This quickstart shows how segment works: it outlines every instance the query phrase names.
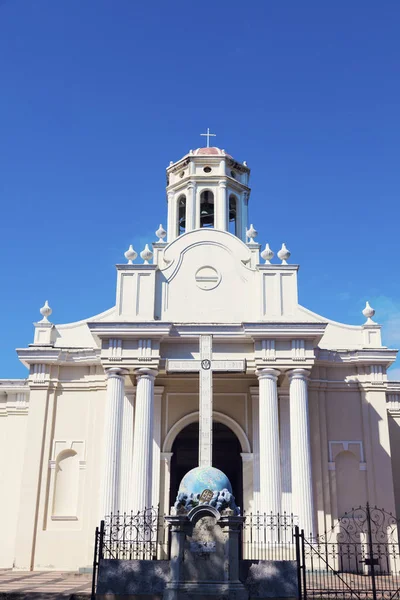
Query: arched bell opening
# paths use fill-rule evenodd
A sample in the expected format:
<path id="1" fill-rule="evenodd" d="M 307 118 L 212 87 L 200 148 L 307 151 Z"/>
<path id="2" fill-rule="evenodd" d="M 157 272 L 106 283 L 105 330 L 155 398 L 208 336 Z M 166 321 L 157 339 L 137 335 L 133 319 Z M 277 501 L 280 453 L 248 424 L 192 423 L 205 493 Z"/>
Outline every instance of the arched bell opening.
<path id="1" fill-rule="evenodd" d="M 229 232 L 234 235 L 238 235 L 238 223 L 237 219 L 238 201 L 235 195 L 231 194 L 229 197 Z"/>
<path id="2" fill-rule="evenodd" d="M 212 228 L 214 227 L 214 219 L 215 215 L 214 204 L 214 195 L 210 190 L 206 190 L 201 193 L 200 198 L 200 227 L 203 228 L 203 227 Z"/>
<path id="3" fill-rule="evenodd" d="M 181 195 L 178 199 L 178 229 L 177 234 L 180 235 L 186 232 L 186 197 L 185 195 Z"/>
<path id="4" fill-rule="evenodd" d="M 240 441 L 232 430 L 224 424 L 213 421 L 213 450 L 212 465 L 225 473 L 231 483 L 237 506 L 243 507 L 243 470 Z M 188 425 L 182 429 L 176 437 L 172 446 L 172 452 L 170 476 L 170 491 L 169 506 L 174 506 L 180 482 L 188 471 L 198 466 L 199 427 L 199 423 L 195 422 Z"/>

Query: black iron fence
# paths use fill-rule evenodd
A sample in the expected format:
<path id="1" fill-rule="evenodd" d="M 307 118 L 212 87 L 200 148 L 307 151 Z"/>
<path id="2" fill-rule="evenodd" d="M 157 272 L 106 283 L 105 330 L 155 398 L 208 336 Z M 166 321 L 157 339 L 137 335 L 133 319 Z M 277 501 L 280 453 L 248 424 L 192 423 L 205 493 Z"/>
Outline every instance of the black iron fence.
<path id="1" fill-rule="evenodd" d="M 300 596 L 303 600 L 309 598 L 329 598 L 348 599 L 353 598 L 377 600 L 400 600 L 400 555 L 398 539 L 398 521 L 392 514 L 367 504 L 344 515 L 331 530 L 314 539 L 307 539 L 302 531 L 297 528 L 295 533 L 298 558 L 298 569 Z"/>
<path id="2" fill-rule="evenodd" d="M 330 530 L 315 538 L 308 538 L 299 527 L 298 518 L 291 514 L 245 513 L 242 534 L 242 558 L 252 560 L 297 561 L 299 592 L 299 600 L 323 600 L 327 599 L 350 600 L 400 600 L 400 549 L 398 539 L 398 521 L 392 514 L 367 504 L 344 515 Z M 160 514 L 158 508 L 151 508 L 136 514 L 130 513 L 110 515 L 96 529 L 93 575 L 92 598 L 94 598 L 98 567 L 101 560 L 115 559 L 134 560 L 169 559 L 169 533 L 164 516 Z"/>
<path id="3" fill-rule="evenodd" d="M 281 514 L 263 513 L 258 512 L 254 513 L 244 513 L 244 519 L 242 535 L 242 556 L 244 559 L 265 560 L 296 560 L 295 534 L 295 526 L 298 525 L 298 518 L 292 514 L 285 513 Z"/>
<path id="4" fill-rule="evenodd" d="M 92 588 L 92 596 L 94 600 L 98 569 L 101 560 L 119 559 L 124 560 L 153 560 L 169 558 L 169 542 L 168 529 L 163 515 L 159 513 L 158 507 L 153 507 L 137 513 L 116 513 L 105 517 L 96 529 L 93 567 Z"/>

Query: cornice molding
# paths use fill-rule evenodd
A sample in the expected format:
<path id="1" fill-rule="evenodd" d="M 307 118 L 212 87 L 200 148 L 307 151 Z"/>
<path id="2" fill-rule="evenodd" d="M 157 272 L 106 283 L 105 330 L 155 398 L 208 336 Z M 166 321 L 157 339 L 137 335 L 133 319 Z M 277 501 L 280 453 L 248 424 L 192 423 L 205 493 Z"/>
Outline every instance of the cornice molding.
<path id="1" fill-rule="evenodd" d="M 18 356 L 22 363 L 26 366 L 39 363 L 46 364 L 62 365 L 69 364 L 76 364 L 86 365 L 101 364 L 100 358 L 101 350 L 92 348 L 65 348 L 43 347 L 33 345 L 27 348 L 20 348 L 16 350 Z"/>
<path id="2" fill-rule="evenodd" d="M 292 264 L 271 264 L 261 263 L 256 266 L 257 270 L 260 271 L 298 271 L 300 267 L 298 266 L 300 265 Z"/>
<path id="3" fill-rule="evenodd" d="M 325 323 L 318 323 L 300 322 L 296 323 L 286 322 L 257 322 L 255 323 L 243 323 L 243 330 L 246 336 L 250 337 L 255 341 L 267 337 L 272 337 L 275 339 L 289 339 L 300 338 L 313 341 L 315 347 L 323 337 L 327 324 Z"/>
<path id="4" fill-rule="evenodd" d="M 387 387 L 389 392 L 394 394 L 396 393 L 400 393 L 400 382 L 398 381 L 388 381 L 387 383 Z"/>
<path id="5" fill-rule="evenodd" d="M 332 367 L 332 363 L 340 363 L 344 364 L 353 363 L 370 365 L 375 364 L 382 364 L 386 367 L 390 366 L 396 359 L 398 351 L 382 347 L 383 348 L 370 349 L 332 350 L 317 348 L 315 350 L 316 360 L 317 364 L 322 366 L 326 364 Z"/>
<path id="6" fill-rule="evenodd" d="M 129 264 L 125 263 L 127 264 L 116 264 L 115 266 L 118 272 L 119 271 L 155 271 L 159 268 L 157 264 L 143 264 L 145 263 L 138 264 L 132 263 L 134 264 Z M 162 247 L 163 247 L 167 246 L 164 243 Z"/>
<path id="7" fill-rule="evenodd" d="M 28 379 L 7 379 L 1 380 L 0 378 L 0 392 L 10 393 L 24 392 L 29 393 L 29 386 Z"/>
<path id="8" fill-rule="evenodd" d="M 169 335 L 172 325 L 173 324 L 169 323 L 158 321 L 152 322 L 110 322 L 106 323 L 102 322 L 96 322 L 88 323 L 88 326 L 91 332 L 101 338 L 105 337 L 132 338 L 145 336 L 148 338 L 157 338 L 161 339 Z"/>

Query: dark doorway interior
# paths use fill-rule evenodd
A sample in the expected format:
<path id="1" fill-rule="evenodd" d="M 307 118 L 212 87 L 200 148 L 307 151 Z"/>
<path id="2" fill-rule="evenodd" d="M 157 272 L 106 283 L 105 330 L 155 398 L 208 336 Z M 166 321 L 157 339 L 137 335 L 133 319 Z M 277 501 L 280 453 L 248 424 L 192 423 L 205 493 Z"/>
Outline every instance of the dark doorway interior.
<path id="1" fill-rule="evenodd" d="M 213 465 L 225 473 L 230 480 L 237 505 L 243 507 L 243 492 L 242 469 L 241 447 L 238 439 L 231 429 L 221 423 L 213 422 Z M 198 465 L 198 453 L 199 423 L 193 423 L 184 428 L 177 436 L 172 447 L 171 470 L 170 501 L 170 507 L 174 504 L 180 483 L 185 474 L 190 470 Z"/>

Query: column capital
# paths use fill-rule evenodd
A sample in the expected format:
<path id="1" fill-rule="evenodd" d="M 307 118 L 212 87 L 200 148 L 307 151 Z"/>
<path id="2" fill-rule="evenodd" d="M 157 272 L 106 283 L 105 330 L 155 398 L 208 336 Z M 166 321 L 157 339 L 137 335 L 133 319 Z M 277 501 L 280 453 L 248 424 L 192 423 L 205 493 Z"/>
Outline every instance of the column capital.
<path id="1" fill-rule="evenodd" d="M 139 368 L 134 371 L 134 372 L 138 380 L 144 378 L 151 379 L 153 382 L 158 374 L 158 371 L 154 369 L 143 368 Z"/>
<path id="2" fill-rule="evenodd" d="M 297 368 L 287 371 L 287 374 L 291 382 L 294 379 L 302 380 L 303 381 L 307 381 L 310 375 L 310 371 L 306 369 L 298 368 Z"/>
<path id="3" fill-rule="evenodd" d="M 240 453 L 242 458 L 243 462 L 249 462 L 253 461 L 253 454 L 252 452 L 246 453 L 242 452 Z"/>
<path id="4" fill-rule="evenodd" d="M 225 180 L 219 180 L 218 185 L 220 186 L 218 187 L 224 188 L 222 187 L 227 187 L 227 181 Z"/>
<path id="5" fill-rule="evenodd" d="M 107 379 L 114 378 L 120 378 L 124 377 L 129 374 L 129 370 L 125 368 L 119 367 L 111 367 L 105 369 L 105 374 L 106 372 Z"/>
<path id="6" fill-rule="evenodd" d="M 280 374 L 280 371 L 276 369 L 267 367 L 268 368 L 259 369 L 255 372 L 259 380 L 264 379 L 270 379 L 276 382 Z"/>
<path id="7" fill-rule="evenodd" d="M 187 189 L 190 190 L 191 190 L 195 189 L 196 185 L 194 181 L 189 181 L 187 185 Z"/>
<path id="8" fill-rule="evenodd" d="M 171 452 L 161 452 L 160 455 L 162 461 L 163 459 L 166 463 L 170 464 L 171 459 L 173 455 L 173 453 Z"/>

